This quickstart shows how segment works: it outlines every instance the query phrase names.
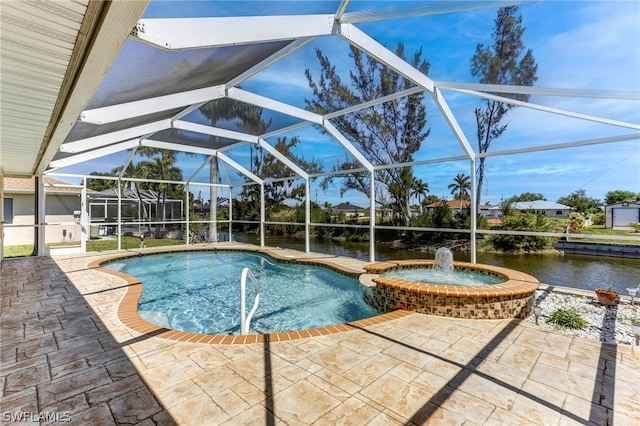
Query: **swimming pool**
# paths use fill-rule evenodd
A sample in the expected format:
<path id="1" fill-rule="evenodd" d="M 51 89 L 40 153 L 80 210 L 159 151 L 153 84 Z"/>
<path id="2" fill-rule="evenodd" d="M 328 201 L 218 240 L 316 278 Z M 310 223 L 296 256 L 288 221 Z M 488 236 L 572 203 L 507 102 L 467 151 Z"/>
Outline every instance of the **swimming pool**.
<path id="1" fill-rule="evenodd" d="M 104 268 L 120 271 L 138 277 L 145 286 L 138 305 L 138 314 L 146 320 L 167 328 L 203 334 L 229 334 L 240 332 L 240 277 L 243 268 L 248 267 L 255 276 L 260 286 L 260 303 L 251 323 L 251 331 L 262 333 L 280 332 L 313 328 L 349 322 L 371 317 L 380 314 L 363 301 L 361 285 L 358 280 L 320 266 L 279 262 L 263 254 L 237 251 L 200 251 L 148 255 L 123 259 L 103 264 Z M 247 283 L 247 307 L 251 307 L 255 295 L 253 285 Z"/>

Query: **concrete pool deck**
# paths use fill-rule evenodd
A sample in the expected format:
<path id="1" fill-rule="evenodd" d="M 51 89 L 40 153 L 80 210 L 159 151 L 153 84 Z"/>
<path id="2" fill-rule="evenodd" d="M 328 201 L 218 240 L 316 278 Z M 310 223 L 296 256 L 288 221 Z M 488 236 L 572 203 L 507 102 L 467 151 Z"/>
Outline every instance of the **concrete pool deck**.
<path id="1" fill-rule="evenodd" d="M 369 424 L 373 425 L 414 424 L 640 424 L 640 347 L 600 343 L 543 329 L 521 320 L 479 320 L 457 319 L 402 312 L 392 320 L 352 328 L 344 332 L 283 341 L 268 340 L 249 344 L 208 344 L 166 339 L 151 331 L 144 333 L 126 326 L 118 317 L 118 308 L 128 289 L 127 280 L 89 267 L 92 262 L 113 253 L 86 254 L 4 260 L 1 283 L 1 414 L 4 423 L 39 424 L 38 416 L 63 423 L 68 419 L 73 424 L 260 424 Z M 325 258 L 353 270 L 361 270 L 366 262 L 320 254 L 308 254 L 278 248 L 283 258 Z"/>

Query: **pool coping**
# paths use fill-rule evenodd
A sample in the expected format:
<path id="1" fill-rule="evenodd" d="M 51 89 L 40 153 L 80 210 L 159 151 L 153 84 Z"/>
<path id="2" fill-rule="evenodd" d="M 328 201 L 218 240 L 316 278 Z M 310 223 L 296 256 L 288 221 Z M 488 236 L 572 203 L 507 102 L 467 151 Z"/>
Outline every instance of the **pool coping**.
<path id="1" fill-rule="evenodd" d="M 491 265 L 454 261 L 454 268 L 480 270 L 506 277 L 506 281 L 500 283 L 487 285 L 453 285 L 418 282 L 396 277 L 381 277 L 380 274 L 386 270 L 413 267 L 428 267 L 434 264 L 434 260 L 426 260 L 416 259 L 414 260 L 405 260 L 378 262 L 367 265 L 363 268 L 367 271 L 368 279 L 374 283 L 421 294 L 430 294 L 439 296 L 482 297 L 516 296 L 530 293 L 538 289 L 540 284 L 536 278 L 528 274 L 518 271 Z"/>
<path id="2" fill-rule="evenodd" d="M 397 310 L 360 320 L 322 327 L 294 331 L 260 334 L 236 335 L 195 333 L 166 328 L 150 322 L 142 318 L 138 313 L 137 307 L 143 290 L 143 284 L 137 277 L 117 271 L 101 267 L 103 263 L 125 258 L 165 253 L 200 251 L 240 251 L 261 253 L 281 262 L 308 264 L 326 267 L 340 273 L 356 278 L 363 273 L 333 262 L 327 259 L 298 258 L 280 255 L 270 249 L 228 246 L 230 247 L 202 247 L 158 248 L 108 255 L 90 262 L 87 266 L 91 269 L 118 277 L 126 281 L 127 291 L 118 306 L 117 315 L 119 320 L 126 326 L 144 335 L 150 335 L 176 341 L 210 344 L 247 344 L 293 340 L 344 332 L 378 324 L 406 316 L 414 313 L 406 310 Z"/>

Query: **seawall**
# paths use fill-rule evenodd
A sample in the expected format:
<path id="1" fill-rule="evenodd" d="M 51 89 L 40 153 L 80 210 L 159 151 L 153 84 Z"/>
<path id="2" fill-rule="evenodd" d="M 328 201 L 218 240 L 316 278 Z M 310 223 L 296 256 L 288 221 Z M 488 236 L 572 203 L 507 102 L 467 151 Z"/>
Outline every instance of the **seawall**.
<path id="1" fill-rule="evenodd" d="M 605 256 L 627 258 L 633 258 L 640 259 L 640 245 L 627 245 L 621 244 L 599 243 L 578 242 L 568 241 L 560 241 L 556 243 L 556 249 L 565 253 L 574 254 L 582 254 L 600 256 Z"/>

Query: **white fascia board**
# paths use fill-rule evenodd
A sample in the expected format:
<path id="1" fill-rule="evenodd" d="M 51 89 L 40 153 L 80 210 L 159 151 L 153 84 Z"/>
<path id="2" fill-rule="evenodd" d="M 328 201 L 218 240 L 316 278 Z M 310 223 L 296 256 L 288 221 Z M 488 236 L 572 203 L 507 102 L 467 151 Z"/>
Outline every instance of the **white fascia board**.
<path id="1" fill-rule="evenodd" d="M 513 105 L 551 113 L 589 121 L 637 130 L 640 130 L 640 125 L 638 124 L 624 122 L 573 112 L 526 102 L 513 99 L 470 90 L 455 90 L 455 91 L 486 99 Z"/>
<path id="2" fill-rule="evenodd" d="M 556 88 L 509 85 L 489 84 L 475 83 L 461 83 L 442 81 L 434 81 L 435 87 L 457 91 L 461 89 L 473 90 L 481 92 L 521 94 L 544 96 L 574 97 L 612 99 L 621 100 L 640 100 L 640 91 L 608 90 L 582 89 Z"/>
<path id="3" fill-rule="evenodd" d="M 83 111 L 80 116 L 80 121 L 99 125 L 168 110 L 180 107 L 203 103 L 212 100 L 221 98 L 225 96 L 225 87 L 221 85 L 211 87 L 136 101 Z"/>
<path id="4" fill-rule="evenodd" d="M 255 182 L 261 185 L 265 182 L 260 178 L 227 156 L 222 153 L 218 153 L 217 156 L 218 158 L 226 163 Z"/>
<path id="5" fill-rule="evenodd" d="M 93 150 L 50 162 L 50 166 L 53 168 L 59 168 L 73 165 L 118 152 L 137 147 L 140 143 L 138 139 L 134 139 L 111 145 Z"/>
<path id="6" fill-rule="evenodd" d="M 248 134 L 219 128 L 185 121 L 179 120 L 173 123 L 173 128 L 184 130 L 215 136 L 254 143 L 258 143 L 258 137 Z"/>
<path id="7" fill-rule="evenodd" d="M 73 153 L 86 151 L 115 143 L 121 141 L 136 138 L 167 129 L 171 127 L 171 120 L 161 120 L 159 121 L 106 134 L 66 143 L 60 146 L 60 151 Z"/>
<path id="8" fill-rule="evenodd" d="M 382 45 L 351 24 L 343 24 L 339 26 L 338 35 L 354 46 L 364 51 L 370 56 L 399 73 L 419 86 L 430 92 L 434 92 L 434 85 L 432 80 Z"/>
<path id="9" fill-rule="evenodd" d="M 457 139 L 460 145 L 461 145 L 469 159 L 475 159 L 475 153 L 455 117 L 439 88 L 435 90 L 432 96 L 435 102 Z"/>
<path id="10" fill-rule="evenodd" d="M 208 155 L 215 155 L 217 151 L 215 149 L 207 148 L 196 147 L 173 143 L 148 139 L 146 139 L 141 142 L 141 146 L 145 146 L 155 148 L 188 153 Z"/>
<path id="11" fill-rule="evenodd" d="M 356 158 L 356 160 L 370 172 L 373 171 L 373 166 L 353 145 L 346 137 L 339 132 L 339 131 L 330 121 L 326 120 L 323 125 L 324 128 L 350 153 Z"/>
<path id="12" fill-rule="evenodd" d="M 140 19 L 132 35 L 142 41 L 163 49 L 174 50 L 224 46 L 230 46 L 295 39 L 309 37 L 331 35 L 334 22 L 334 15 L 318 15 L 259 16 L 229 17 L 189 18 Z"/>
<path id="13" fill-rule="evenodd" d="M 297 174 L 306 180 L 308 177 L 308 173 L 307 173 L 294 163 L 288 158 L 278 151 L 263 139 L 259 139 L 259 145 L 287 166 Z"/>
<path id="14" fill-rule="evenodd" d="M 278 112 L 304 120 L 318 124 L 322 124 L 323 118 L 319 115 L 311 112 L 288 104 L 265 97 L 237 88 L 230 88 L 227 92 L 229 98 L 242 102 L 257 106 Z"/>

